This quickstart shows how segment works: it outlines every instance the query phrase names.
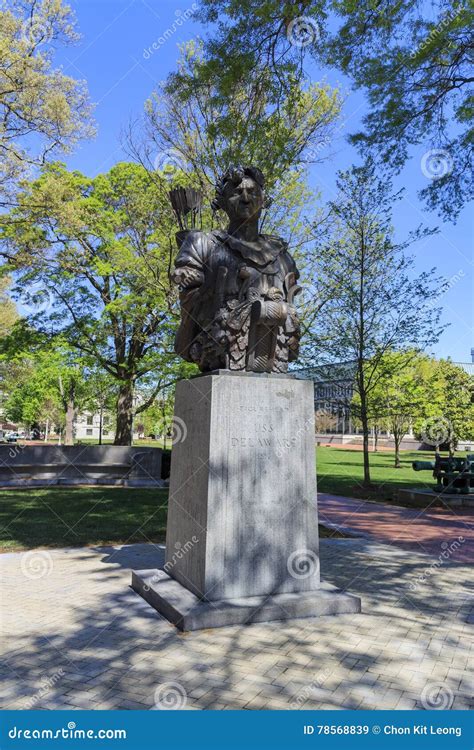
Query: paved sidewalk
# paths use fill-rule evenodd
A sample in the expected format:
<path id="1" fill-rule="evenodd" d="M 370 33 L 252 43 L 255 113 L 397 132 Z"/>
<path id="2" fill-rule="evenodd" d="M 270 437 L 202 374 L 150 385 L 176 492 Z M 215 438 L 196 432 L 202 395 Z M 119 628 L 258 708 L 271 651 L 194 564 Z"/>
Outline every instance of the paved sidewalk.
<path id="1" fill-rule="evenodd" d="M 323 578 L 362 597 L 363 614 L 236 627 L 180 634 L 129 588 L 130 568 L 148 568 L 163 562 L 163 547 L 142 544 L 120 547 L 86 548 L 6 554 L 0 557 L 1 574 L 4 587 L 1 643 L 2 705 L 9 708 L 114 709 L 181 708 L 200 709 L 377 708 L 400 709 L 425 708 L 468 709 L 473 691 L 468 672 L 468 657 L 473 655 L 473 629 L 469 622 L 468 586 L 473 580 L 472 570 L 462 563 L 430 557 L 361 539 L 321 540 Z"/>
<path id="2" fill-rule="evenodd" d="M 318 492 L 318 509 L 320 522 L 332 528 L 339 529 L 371 540 L 395 545 L 404 549 L 437 556 L 444 551 L 450 550 L 450 558 L 456 562 L 474 562 L 474 513 L 468 510 L 437 508 L 433 507 L 425 509 L 408 509 L 400 506 L 378 503 Z"/>

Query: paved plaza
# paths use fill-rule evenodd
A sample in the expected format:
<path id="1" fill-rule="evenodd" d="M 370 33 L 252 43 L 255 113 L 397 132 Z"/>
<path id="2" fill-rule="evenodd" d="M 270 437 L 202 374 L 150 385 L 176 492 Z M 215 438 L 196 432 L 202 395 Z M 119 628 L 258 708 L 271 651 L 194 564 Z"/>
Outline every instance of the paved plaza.
<path id="1" fill-rule="evenodd" d="M 321 540 L 321 566 L 323 578 L 362 597 L 363 614 L 234 627 L 180 634 L 129 588 L 131 568 L 149 568 L 163 563 L 163 547 L 149 544 L 10 553 L 0 556 L 3 585 L 2 643 L 2 707 L 13 709 L 159 709 L 163 708 L 194 709 L 358 709 L 469 708 L 473 691 L 468 669 L 474 643 L 469 593 L 473 580 L 472 567 L 449 554 L 439 557 L 359 538 Z M 450 538 L 440 546 L 440 554 L 452 548 Z"/>
<path id="2" fill-rule="evenodd" d="M 362 536 L 370 540 L 393 544 L 404 549 L 438 556 L 443 550 L 442 545 L 449 546 L 449 540 L 462 539 L 461 543 L 453 547 L 450 552 L 450 559 L 457 562 L 474 563 L 474 512 L 466 509 L 445 507 L 435 507 L 434 502 L 430 507 L 411 509 L 386 503 L 369 502 L 364 500 L 322 493 L 318 493 L 318 512 L 320 521 L 326 526 L 357 536 Z"/>

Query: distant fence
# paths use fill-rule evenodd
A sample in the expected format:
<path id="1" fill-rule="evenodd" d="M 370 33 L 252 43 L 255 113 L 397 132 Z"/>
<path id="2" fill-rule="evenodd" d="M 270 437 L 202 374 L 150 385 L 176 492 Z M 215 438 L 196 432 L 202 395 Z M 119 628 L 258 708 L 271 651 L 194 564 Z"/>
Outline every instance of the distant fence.
<path id="1" fill-rule="evenodd" d="M 331 434 L 317 433 L 315 437 L 316 442 L 322 445 L 349 445 L 356 446 L 360 444 L 361 448 L 363 439 L 362 435 L 352 434 Z M 400 446 L 402 450 L 430 450 L 430 447 L 426 446 L 420 441 L 413 438 L 404 438 Z M 395 449 L 393 438 L 382 436 L 376 441 L 379 448 Z M 373 436 L 369 437 L 371 447 L 373 443 Z M 435 448 L 431 447 L 432 451 Z"/>
<path id="2" fill-rule="evenodd" d="M 359 434 L 334 434 L 316 433 L 315 437 L 316 443 L 325 446 L 338 445 L 358 446 L 362 447 L 363 437 Z M 402 441 L 400 447 L 403 450 L 418 451 L 430 451 L 434 453 L 436 449 L 434 445 L 425 443 L 414 438 L 405 437 Z M 395 446 L 393 438 L 385 436 L 378 437 L 377 446 L 383 448 L 394 450 Z M 474 440 L 469 441 L 463 440 L 459 440 L 457 447 L 457 451 L 474 451 Z M 440 450 L 444 451 L 448 451 L 448 444 L 440 445 Z M 372 434 L 369 437 L 369 444 L 372 448 L 374 440 Z"/>

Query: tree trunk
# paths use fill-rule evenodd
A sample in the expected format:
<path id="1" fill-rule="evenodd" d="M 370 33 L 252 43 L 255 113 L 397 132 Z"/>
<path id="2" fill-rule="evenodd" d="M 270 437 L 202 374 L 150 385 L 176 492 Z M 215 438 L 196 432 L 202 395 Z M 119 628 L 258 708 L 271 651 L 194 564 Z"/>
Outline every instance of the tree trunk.
<path id="1" fill-rule="evenodd" d="M 395 468 L 401 468 L 400 457 L 400 448 L 401 438 L 398 436 L 394 434 L 395 454 L 395 465 L 394 463 Z"/>
<path id="2" fill-rule="evenodd" d="M 61 374 L 59 374 L 58 377 L 59 389 L 61 397 L 61 400 L 65 415 L 65 436 L 64 445 L 71 446 L 74 444 L 73 424 L 76 411 L 76 394 L 77 382 L 75 377 L 70 377 L 66 392 Z"/>
<path id="3" fill-rule="evenodd" d="M 359 312 L 358 319 L 359 336 L 357 344 L 358 360 L 357 367 L 358 373 L 357 377 L 360 402 L 360 412 L 363 434 L 363 453 L 364 475 L 363 485 L 369 488 L 371 484 L 369 456 L 369 431 L 367 401 L 367 397 L 364 368 L 365 364 L 365 313 L 364 309 L 365 295 L 365 245 L 362 228 L 361 245 L 361 259 L 359 293 Z"/>
<path id="4" fill-rule="evenodd" d="M 166 418 L 166 410 L 163 401 L 162 409 L 162 413 L 163 435 L 163 447 L 165 451 L 167 448 L 167 432 L 168 430 Z"/>
<path id="5" fill-rule="evenodd" d="M 133 434 L 133 404 L 134 386 L 133 381 L 128 380 L 121 383 L 118 395 L 116 409 L 116 432 L 114 441 L 114 445 L 131 445 Z"/>
<path id="6" fill-rule="evenodd" d="M 450 438 L 449 443 L 449 455 L 450 457 L 454 457 L 455 456 L 456 446 L 456 441 L 454 438 Z"/>
<path id="7" fill-rule="evenodd" d="M 376 426 L 374 426 L 374 452 L 376 453 L 378 449 L 378 448 L 379 428 Z"/>
<path id="8" fill-rule="evenodd" d="M 102 445 L 102 441 L 103 421 L 103 408 L 101 403 L 100 407 L 99 418 L 99 445 Z"/>
<path id="9" fill-rule="evenodd" d="M 363 434 L 363 453 L 364 475 L 364 479 L 363 484 L 368 487 L 371 483 L 370 471 L 369 456 L 369 428 L 367 416 L 364 406 L 362 406 L 361 413 L 361 418 Z"/>
<path id="10" fill-rule="evenodd" d="M 68 446 L 72 446 L 74 443 L 73 425 L 75 414 L 75 408 L 73 400 L 69 399 L 67 403 L 65 419 L 65 436 L 64 445 Z"/>

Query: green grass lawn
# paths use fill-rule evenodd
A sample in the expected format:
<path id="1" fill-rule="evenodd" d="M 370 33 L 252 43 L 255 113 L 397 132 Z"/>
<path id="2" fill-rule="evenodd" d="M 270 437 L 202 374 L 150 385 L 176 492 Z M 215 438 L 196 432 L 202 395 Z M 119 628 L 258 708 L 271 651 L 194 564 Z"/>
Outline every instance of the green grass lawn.
<path id="1" fill-rule="evenodd" d="M 160 542 L 165 539 L 167 490 L 163 489 L 78 487 L 74 488 L 53 487 L 41 489 L 0 489 L 0 550 L 4 551 L 42 547 L 59 547 L 96 545 L 110 543 Z M 415 473 L 410 466 L 413 459 L 433 459 L 433 453 L 402 452 L 402 469 L 393 468 L 394 457 L 392 452 L 371 453 L 371 469 L 374 488 L 369 491 L 362 489 L 362 453 L 358 451 L 320 447 L 317 449 L 318 489 L 323 492 L 382 501 L 392 501 L 397 487 L 432 486 L 431 472 Z"/>
<path id="2" fill-rule="evenodd" d="M 434 452 L 406 451 L 401 451 L 401 469 L 394 468 L 394 452 L 386 451 L 370 454 L 370 460 L 371 480 L 374 486 L 370 491 L 361 486 L 363 478 L 363 456 L 361 451 L 355 450 L 324 447 L 317 447 L 317 457 L 318 491 L 378 501 L 390 501 L 395 499 L 395 490 L 405 487 L 432 488 L 434 484 L 431 471 L 415 472 L 412 468 L 412 461 L 417 460 L 434 461 Z"/>
<path id="3" fill-rule="evenodd" d="M 20 490 L 16 489 L 0 490 L 0 550 L 5 551 L 38 547 L 68 547 L 112 543 L 128 543 L 165 540 L 167 490 L 134 488 L 80 488 L 52 487 L 42 489 Z"/>

